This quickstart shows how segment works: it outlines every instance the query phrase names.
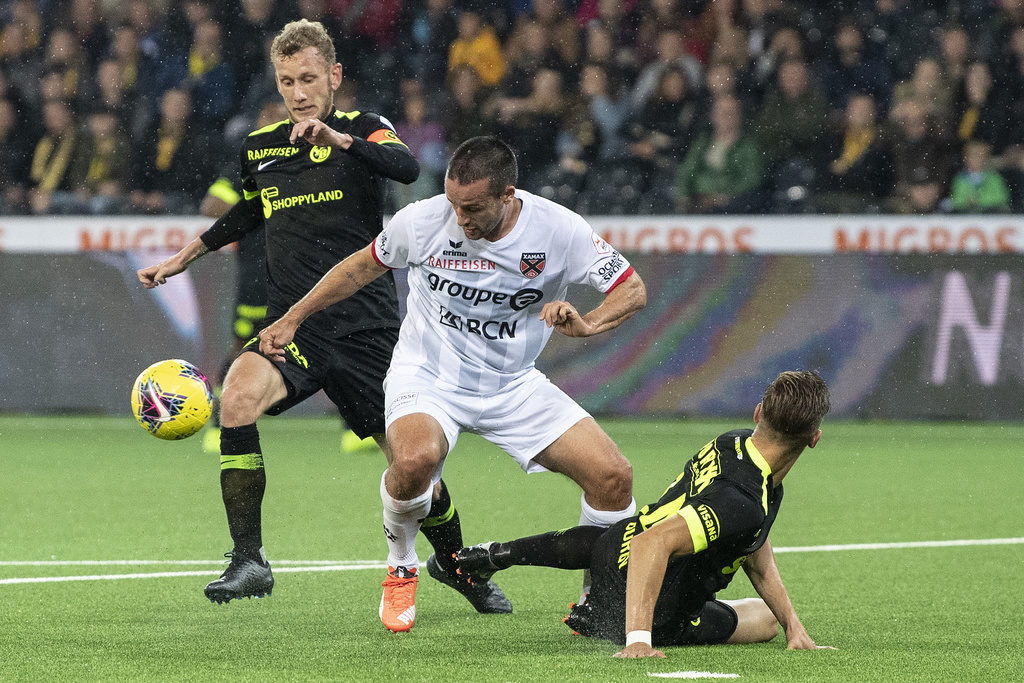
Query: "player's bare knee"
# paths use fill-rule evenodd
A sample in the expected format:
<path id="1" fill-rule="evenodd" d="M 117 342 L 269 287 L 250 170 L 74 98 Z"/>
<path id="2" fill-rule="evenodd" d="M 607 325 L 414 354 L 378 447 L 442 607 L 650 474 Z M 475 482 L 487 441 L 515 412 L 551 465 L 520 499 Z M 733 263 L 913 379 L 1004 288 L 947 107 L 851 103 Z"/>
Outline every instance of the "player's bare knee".
<path id="1" fill-rule="evenodd" d="M 393 497 L 399 500 L 410 500 L 423 492 L 427 487 L 438 464 L 438 453 L 428 448 L 419 448 L 395 450 L 389 467 L 388 490 Z"/>
<path id="2" fill-rule="evenodd" d="M 226 427 L 234 427 L 254 423 L 258 418 L 260 414 L 258 397 L 254 393 L 226 385 L 220 399 L 220 416 L 221 424 Z"/>
<path id="3" fill-rule="evenodd" d="M 610 510 L 622 510 L 629 506 L 632 498 L 632 466 L 621 454 L 618 458 L 610 460 L 605 466 L 591 474 L 581 485 L 589 502 L 597 509 Z"/>

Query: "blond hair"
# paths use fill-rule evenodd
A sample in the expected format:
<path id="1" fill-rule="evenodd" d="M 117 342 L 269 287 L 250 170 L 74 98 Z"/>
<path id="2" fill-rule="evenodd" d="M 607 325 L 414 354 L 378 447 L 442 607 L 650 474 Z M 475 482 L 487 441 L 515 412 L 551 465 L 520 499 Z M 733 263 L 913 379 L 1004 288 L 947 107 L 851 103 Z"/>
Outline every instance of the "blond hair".
<path id="1" fill-rule="evenodd" d="M 324 60 L 326 69 L 330 70 L 336 62 L 336 54 L 333 42 L 323 25 L 319 22 L 313 22 L 303 19 L 287 23 L 275 38 L 270 49 L 270 57 L 272 61 L 293 56 L 297 53 L 309 47 L 316 48 Z"/>

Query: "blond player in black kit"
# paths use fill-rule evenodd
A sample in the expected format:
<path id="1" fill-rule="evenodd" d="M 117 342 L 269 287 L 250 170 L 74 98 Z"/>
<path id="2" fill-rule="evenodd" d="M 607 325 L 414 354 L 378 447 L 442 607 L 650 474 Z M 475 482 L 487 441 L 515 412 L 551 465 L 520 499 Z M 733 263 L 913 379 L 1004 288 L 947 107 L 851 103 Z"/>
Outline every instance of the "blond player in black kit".
<path id="1" fill-rule="evenodd" d="M 319 281 L 334 265 L 373 240 L 381 230 L 386 179 L 409 183 L 418 178 L 419 166 L 387 120 L 375 113 L 337 111 L 332 98 L 342 79 L 342 66 L 336 62 L 334 47 L 322 24 L 301 20 L 287 24 L 274 40 L 270 55 L 289 119 L 256 130 L 244 140 L 240 156 L 243 197 L 207 231 L 167 261 L 139 270 L 138 277 L 146 289 L 158 286 L 202 256 L 265 226 L 267 258 L 267 321 L 274 321 Z M 287 350 L 287 361 L 279 365 L 260 355 L 257 338 L 245 346 L 228 371 L 221 396 L 221 488 L 233 544 L 227 571 L 205 587 L 205 595 L 213 602 L 271 594 L 274 581 L 262 542 L 261 503 L 267 483 L 256 420 L 263 414 L 278 414 L 323 389 L 352 430 L 362 437 L 372 435 L 385 450 L 382 383 L 399 333 L 397 294 L 393 277 L 382 277 L 354 297 L 314 315 Z M 437 488 L 423 532 L 445 559 L 462 544 L 459 520 L 443 482 Z M 479 612 L 509 612 L 512 607 L 492 582 L 469 589 L 458 587 Z"/>

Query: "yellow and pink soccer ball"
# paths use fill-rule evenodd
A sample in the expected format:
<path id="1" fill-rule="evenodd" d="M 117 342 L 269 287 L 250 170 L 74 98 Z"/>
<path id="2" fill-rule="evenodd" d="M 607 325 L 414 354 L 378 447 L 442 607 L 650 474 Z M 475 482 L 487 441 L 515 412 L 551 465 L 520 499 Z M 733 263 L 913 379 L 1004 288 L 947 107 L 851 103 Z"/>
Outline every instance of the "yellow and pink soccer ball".
<path id="1" fill-rule="evenodd" d="M 158 362 L 148 367 L 136 378 L 131 397 L 132 411 L 137 420 L 150 434 L 165 440 L 177 440 L 186 438 L 201 430 L 212 414 L 213 394 L 208 380 L 195 366 L 185 360 L 171 359 Z"/>

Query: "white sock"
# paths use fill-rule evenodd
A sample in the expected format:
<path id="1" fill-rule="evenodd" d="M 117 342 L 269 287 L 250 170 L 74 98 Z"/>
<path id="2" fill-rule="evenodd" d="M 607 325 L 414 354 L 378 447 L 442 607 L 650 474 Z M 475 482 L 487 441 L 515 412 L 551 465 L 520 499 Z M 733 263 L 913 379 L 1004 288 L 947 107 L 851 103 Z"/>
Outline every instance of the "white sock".
<path id="1" fill-rule="evenodd" d="M 431 504 L 433 486 L 428 486 L 426 491 L 410 500 L 396 500 L 388 493 L 385 484 L 386 470 L 381 480 L 380 491 L 383 507 L 383 518 L 386 537 L 389 549 L 388 564 L 392 568 L 403 567 L 417 570 L 419 562 L 415 547 L 415 540 L 423 519 L 428 515 Z"/>
<path id="2" fill-rule="evenodd" d="M 604 511 L 596 510 L 587 503 L 584 493 L 581 497 L 581 512 L 579 526 L 590 526 L 609 527 L 617 522 L 630 517 L 634 515 L 636 510 L 635 498 L 631 498 L 630 504 L 626 509 L 619 511 Z M 582 605 L 591 589 L 591 571 L 587 568 L 584 573 L 582 592 L 579 601 Z"/>
<path id="3" fill-rule="evenodd" d="M 620 511 L 605 511 L 597 510 L 590 506 L 587 502 L 584 494 L 581 498 L 581 513 L 579 523 L 580 526 L 590 526 L 609 527 L 617 522 L 630 517 L 634 515 L 636 510 L 636 501 L 632 498 L 628 507 Z"/>

